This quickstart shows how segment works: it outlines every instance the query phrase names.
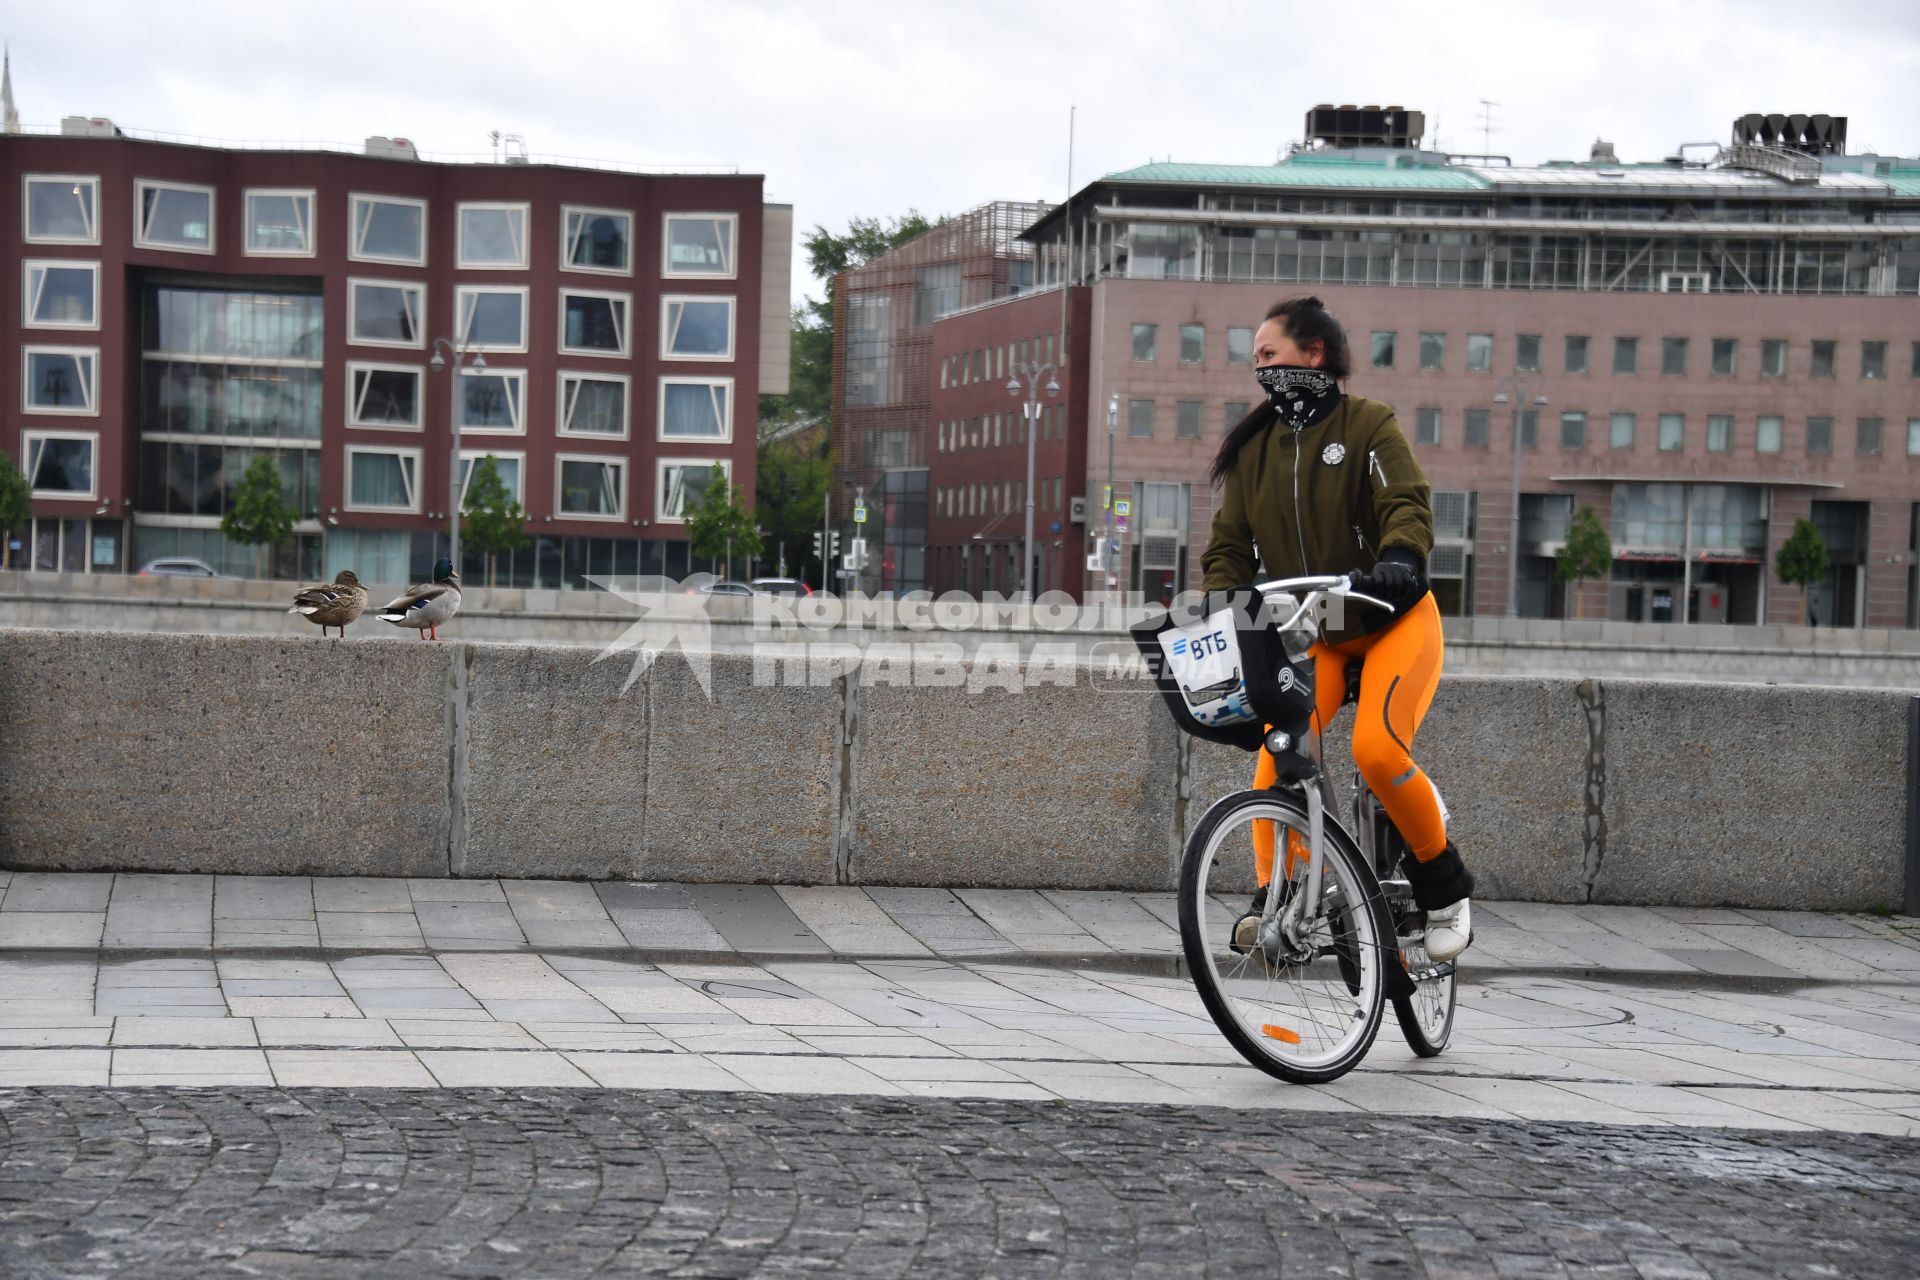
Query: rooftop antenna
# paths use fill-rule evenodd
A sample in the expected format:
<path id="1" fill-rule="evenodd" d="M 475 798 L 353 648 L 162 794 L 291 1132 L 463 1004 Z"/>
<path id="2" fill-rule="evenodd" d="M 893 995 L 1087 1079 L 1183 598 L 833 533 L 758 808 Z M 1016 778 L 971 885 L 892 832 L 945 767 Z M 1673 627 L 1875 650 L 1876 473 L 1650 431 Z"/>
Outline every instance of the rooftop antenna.
<path id="1" fill-rule="evenodd" d="M 1494 121 L 1494 109 L 1502 104 L 1481 98 L 1479 102 L 1481 109 L 1481 123 L 1483 135 L 1483 143 L 1482 158 L 1491 157 L 1490 138 L 1491 132 L 1498 131 L 1498 126 Z"/>

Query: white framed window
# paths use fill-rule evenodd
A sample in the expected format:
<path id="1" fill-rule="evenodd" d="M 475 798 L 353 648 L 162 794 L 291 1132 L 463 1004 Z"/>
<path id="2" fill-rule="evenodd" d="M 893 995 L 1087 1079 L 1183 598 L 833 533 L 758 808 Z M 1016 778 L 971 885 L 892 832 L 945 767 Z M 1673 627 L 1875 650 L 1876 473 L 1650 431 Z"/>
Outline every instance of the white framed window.
<path id="1" fill-rule="evenodd" d="M 529 265 L 527 229 L 529 214 L 528 204 L 463 203 L 458 206 L 457 235 L 457 262 L 459 267 L 469 269 L 526 269 Z"/>
<path id="2" fill-rule="evenodd" d="M 312 189 L 250 189 L 245 192 L 245 233 L 244 252 L 250 256 L 280 256 L 309 257 L 315 254 L 314 221 L 315 193 Z"/>
<path id="3" fill-rule="evenodd" d="M 100 269 L 98 262 L 29 259 L 23 262 L 23 326 L 36 328 L 99 329 Z"/>
<path id="4" fill-rule="evenodd" d="M 348 341 L 358 345 L 423 348 L 426 300 L 424 286 L 414 282 L 348 278 Z"/>
<path id="5" fill-rule="evenodd" d="M 733 359 L 734 337 L 734 298 L 730 296 L 701 296 L 667 295 L 662 298 L 661 359 L 726 361 Z"/>
<path id="6" fill-rule="evenodd" d="M 560 292 L 560 349 L 563 353 L 623 357 L 629 354 L 629 321 L 631 309 L 631 294 L 562 288 Z"/>
<path id="7" fill-rule="evenodd" d="M 22 455 L 33 498 L 97 500 L 97 461 L 99 438 L 97 433 L 29 430 L 22 432 Z"/>
<path id="8" fill-rule="evenodd" d="M 628 465 L 625 459 L 592 455 L 555 454 L 555 518 L 590 520 L 622 520 L 626 518 Z"/>
<path id="9" fill-rule="evenodd" d="M 456 402 L 462 432 L 469 433 L 524 434 L 524 414 L 526 375 L 525 370 L 462 368 Z"/>
<path id="10" fill-rule="evenodd" d="M 525 506 L 524 484 L 525 456 L 524 452 L 505 452 L 489 449 L 461 450 L 461 504 L 464 511 L 470 494 L 475 467 L 484 457 L 491 456 L 496 459 L 496 471 L 515 502 Z"/>
<path id="11" fill-rule="evenodd" d="M 738 227 L 738 215 L 729 213 L 669 213 L 664 215 L 662 275 L 668 278 L 734 279 L 737 273 L 735 249 Z"/>
<path id="12" fill-rule="evenodd" d="M 732 378 L 710 379 L 686 377 L 665 377 L 660 380 L 657 438 L 661 441 L 686 441 L 728 443 L 732 441 L 732 418 L 733 382 Z"/>
<path id="13" fill-rule="evenodd" d="M 22 353 L 22 409 L 28 413 L 45 414 L 97 415 L 99 348 L 76 348 L 41 346 L 25 346 Z"/>
<path id="14" fill-rule="evenodd" d="M 23 179 L 23 217 L 24 237 L 26 243 L 99 244 L 99 176 L 27 174 Z"/>
<path id="15" fill-rule="evenodd" d="M 135 215 L 134 244 L 140 247 L 211 254 L 214 250 L 214 188 L 136 178 L 134 203 Z"/>
<path id="16" fill-rule="evenodd" d="M 528 289 L 523 286 L 485 286 L 464 285 L 455 287 L 455 299 L 459 341 L 472 349 L 487 351 L 524 352 L 528 349 L 527 323 L 528 305 Z"/>
<path id="17" fill-rule="evenodd" d="M 423 429 L 424 370 L 418 366 L 349 362 L 347 366 L 348 409 L 346 426 L 354 428 L 418 431 Z"/>
<path id="18" fill-rule="evenodd" d="M 348 444 L 345 450 L 346 508 L 353 511 L 419 513 L 419 480 L 422 452 L 419 448 L 383 448 Z"/>
<path id="19" fill-rule="evenodd" d="M 348 256 L 353 260 L 426 266 L 425 232 L 427 201 L 393 196 L 353 194 L 349 196 L 351 237 Z"/>
<path id="20" fill-rule="evenodd" d="M 559 375 L 559 400 L 556 435 L 623 440 L 629 438 L 630 379 L 627 375 L 581 373 L 562 371 Z"/>
<path id="21" fill-rule="evenodd" d="M 658 459 L 655 491 L 656 497 L 656 521 L 665 524 L 685 523 L 686 513 L 697 508 L 704 499 L 709 486 L 716 482 L 730 483 L 730 463 L 723 459 Z"/>
<path id="22" fill-rule="evenodd" d="M 561 270 L 624 275 L 632 275 L 632 238 L 633 216 L 632 211 L 562 205 Z"/>

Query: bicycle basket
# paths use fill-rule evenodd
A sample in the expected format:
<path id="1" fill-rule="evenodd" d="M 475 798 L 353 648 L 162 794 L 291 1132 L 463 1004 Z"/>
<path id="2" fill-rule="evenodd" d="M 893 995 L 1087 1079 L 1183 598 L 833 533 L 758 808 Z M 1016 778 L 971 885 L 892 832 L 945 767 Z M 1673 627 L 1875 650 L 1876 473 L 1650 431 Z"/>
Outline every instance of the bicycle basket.
<path id="1" fill-rule="evenodd" d="M 1294 613 L 1293 598 L 1282 595 L 1262 599 L 1251 587 L 1209 593 L 1202 602 L 1175 605 L 1169 612 L 1135 625 L 1130 632 L 1178 726 L 1190 735 L 1252 752 L 1261 748 L 1267 726 L 1286 729 L 1297 738 L 1305 733 L 1313 710 L 1312 659 L 1290 662 L 1278 625 Z"/>

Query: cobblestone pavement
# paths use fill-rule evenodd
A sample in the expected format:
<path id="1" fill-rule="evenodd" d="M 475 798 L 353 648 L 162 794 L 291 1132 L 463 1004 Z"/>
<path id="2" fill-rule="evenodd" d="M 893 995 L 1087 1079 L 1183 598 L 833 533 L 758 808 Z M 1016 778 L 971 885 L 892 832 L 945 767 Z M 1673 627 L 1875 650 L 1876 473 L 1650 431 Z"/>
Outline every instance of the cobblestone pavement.
<path id="1" fill-rule="evenodd" d="M 0 1256 L 9 1277 L 394 1276 L 781 1275 L 1638 1277 L 1910 1277 L 1920 1245 L 1920 1141 L 1895 1138 L 1421 1119 L 1347 1119 L 1167 1106 L 552 1090 L 137 1089 L 0 1091 Z"/>

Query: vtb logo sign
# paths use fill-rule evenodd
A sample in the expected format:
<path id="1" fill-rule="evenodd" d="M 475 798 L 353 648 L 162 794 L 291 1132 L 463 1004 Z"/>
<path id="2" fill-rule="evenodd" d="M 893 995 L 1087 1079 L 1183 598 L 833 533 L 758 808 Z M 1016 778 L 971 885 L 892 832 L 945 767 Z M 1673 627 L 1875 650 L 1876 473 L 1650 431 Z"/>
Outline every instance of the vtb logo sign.
<path id="1" fill-rule="evenodd" d="M 1197 662 L 1211 655 L 1225 652 L 1229 644 L 1223 630 L 1197 636 L 1190 641 L 1184 637 L 1176 639 L 1171 649 L 1174 655 L 1187 657 Z"/>

